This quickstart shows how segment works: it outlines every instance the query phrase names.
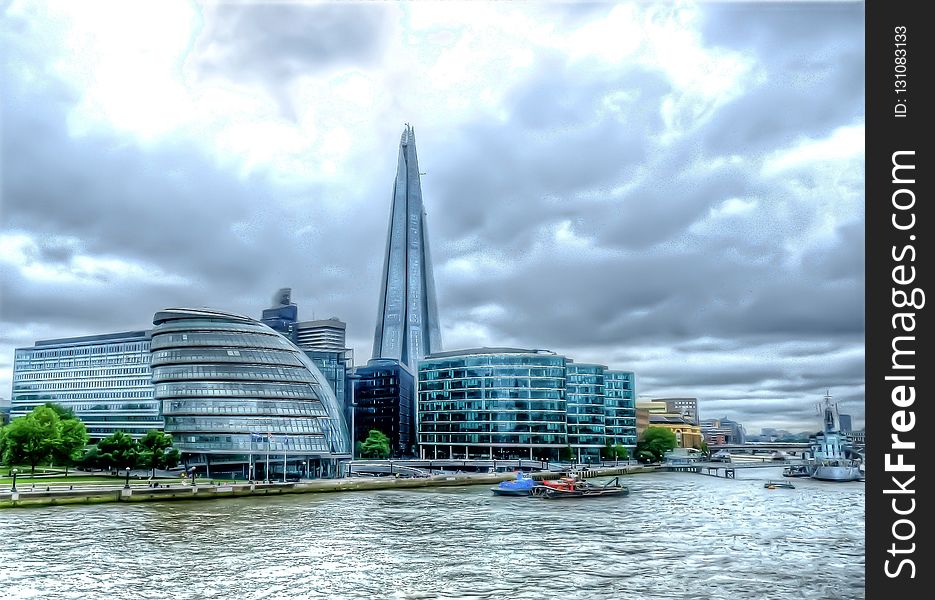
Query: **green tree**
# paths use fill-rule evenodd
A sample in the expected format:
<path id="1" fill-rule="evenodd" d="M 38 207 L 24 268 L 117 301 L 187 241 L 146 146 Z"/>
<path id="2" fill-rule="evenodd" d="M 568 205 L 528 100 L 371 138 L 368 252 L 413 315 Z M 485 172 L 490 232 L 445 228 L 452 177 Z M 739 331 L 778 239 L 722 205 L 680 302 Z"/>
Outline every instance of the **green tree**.
<path id="1" fill-rule="evenodd" d="M 180 457 L 178 450 L 172 448 L 172 437 L 160 430 L 150 430 L 139 442 L 140 451 L 139 456 L 141 465 L 151 470 L 151 476 L 155 477 L 156 468 L 162 469 L 173 468 L 178 464 Z"/>
<path id="2" fill-rule="evenodd" d="M 44 406 L 53 410 L 59 417 L 61 421 L 70 420 L 76 420 L 77 418 L 74 413 L 72 409 L 52 402 L 48 402 L 44 404 Z"/>
<path id="3" fill-rule="evenodd" d="M 121 470 L 135 467 L 139 464 L 140 450 L 138 442 L 125 432 L 117 431 L 111 435 L 99 441 L 97 445 L 101 463 L 110 469 Z"/>
<path id="4" fill-rule="evenodd" d="M 570 445 L 566 445 L 566 447 L 562 448 L 560 452 L 560 460 L 567 462 L 572 461 L 574 457 L 574 453 Z"/>
<path id="5" fill-rule="evenodd" d="M 90 471 L 97 469 L 104 468 L 101 458 L 101 455 L 97 446 L 94 445 L 87 448 L 77 462 L 77 466 L 83 470 Z"/>
<path id="6" fill-rule="evenodd" d="M 89 437 L 84 423 L 73 416 L 60 421 L 59 429 L 52 452 L 52 457 L 55 462 L 65 467 L 65 476 L 68 476 L 68 467 L 76 462 L 82 455 L 83 451 L 87 445 Z"/>
<path id="7" fill-rule="evenodd" d="M 382 432 L 375 429 L 371 429 L 368 434 L 367 438 L 363 442 L 359 444 L 359 453 L 361 457 L 383 459 L 390 457 L 390 439 Z"/>
<path id="8" fill-rule="evenodd" d="M 642 438 L 637 442 L 637 459 L 643 462 L 661 462 L 666 452 L 673 449 L 677 446 L 677 439 L 674 432 L 667 428 L 659 427 L 650 427 L 645 430 Z"/>
<path id="9" fill-rule="evenodd" d="M 3 459 L 10 465 L 24 463 L 30 465 L 32 475 L 34 475 L 36 465 L 49 459 L 60 434 L 61 421 L 55 410 L 46 406 L 38 406 L 30 414 L 13 420 L 5 428 L 5 447 Z"/>
<path id="10" fill-rule="evenodd" d="M 627 448 L 621 444 L 614 444 L 611 449 L 611 458 L 619 460 L 625 460 L 629 458 L 629 452 Z"/>
<path id="11" fill-rule="evenodd" d="M 700 450 L 702 453 L 706 458 L 710 457 L 710 450 L 708 444 L 703 439 L 700 445 Z"/>

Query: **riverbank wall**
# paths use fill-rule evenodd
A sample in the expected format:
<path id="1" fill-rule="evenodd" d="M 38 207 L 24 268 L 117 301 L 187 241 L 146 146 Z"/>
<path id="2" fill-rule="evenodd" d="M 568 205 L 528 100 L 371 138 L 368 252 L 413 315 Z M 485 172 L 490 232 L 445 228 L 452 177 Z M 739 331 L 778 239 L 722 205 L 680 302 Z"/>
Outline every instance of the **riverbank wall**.
<path id="1" fill-rule="evenodd" d="M 492 485 L 515 478 L 514 473 L 485 473 L 481 474 L 448 474 L 422 478 L 366 477 L 315 480 L 290 483 L 241 483 L 202 485 L 173 484 L 163 487 L 149 487 L 133 486 L 126 488 L 107 486 L 89 486 L 79 489 L 59 489 L 20 491 L 0 490 L 0 508 L 121 502 L 138 502 L 192 500 L 208 500 L 237 497 L 275 496 L 286 494 L 323 493 L 396 489 L 407 489 L 479 485 Z M 635 466 L 592 469 L 576 473 L 585 478 L 620 475 L 652 471 L 653 467 Z M 533 479 L 554 479 L 568 473 L 547 471 L 530 473 Z"/>

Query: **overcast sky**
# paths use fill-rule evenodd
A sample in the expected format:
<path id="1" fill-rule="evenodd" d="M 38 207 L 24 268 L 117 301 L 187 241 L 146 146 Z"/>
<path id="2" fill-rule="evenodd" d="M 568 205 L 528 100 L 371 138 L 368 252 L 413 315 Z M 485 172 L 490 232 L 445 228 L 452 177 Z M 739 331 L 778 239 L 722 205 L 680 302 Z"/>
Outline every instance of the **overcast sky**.
<path id="1" fill-rule="evenodd" d="M 863 4 L 859 3 L 592 4 L 526 3 L 313 4 L 41 2 L 0 1 L 0 106 L 2 110 L 2 202 L 0 216 L 0 397 L 10 398 L 13 350 L 41 339 L 149 328 L 154 311 L 173 306 L 209 306 L 257 317 L 279 287 L 291 287 L 302 319 L 336 316 L 348 322 L 348 340 L 360 364 L 370 357 L 399 137 L 406 121 L 415 127 L 445 350 L 488 345 L 545 348 L 585 361 L 635 371 L 640 396 L 697 396 L 702 418 L 727 416 L 744 422 L 751 434 L 770 426 L 799 431 L 820 429 L 815 405 L 827 389 L 863 426 L 864 384 L 864 100 Z"/>

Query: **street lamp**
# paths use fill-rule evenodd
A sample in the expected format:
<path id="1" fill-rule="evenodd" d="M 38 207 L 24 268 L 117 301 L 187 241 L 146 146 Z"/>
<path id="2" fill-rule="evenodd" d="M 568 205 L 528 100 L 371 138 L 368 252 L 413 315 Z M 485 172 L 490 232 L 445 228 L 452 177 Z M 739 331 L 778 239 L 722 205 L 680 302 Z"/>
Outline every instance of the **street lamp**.
<path id="1" fill-rule="evenodd" d="M 195 466 L 191 467 L 191 479 L 192 477 L 191 484 L 193 486 L 195 486 Z"/>
<path id="2" fill-rule="evenodd" d="M 124 488 L 129 490 L 130 486 L 129 484 L 130 472 L 131 471 L 130 467 L 126 467 L 125 470 L 126 476 L 126 480 Z"/>
<path id="3" fill-rule="evenodd" d="M 13 476 L 11 492 L 15 492 L 17 491 L 16 486 L 16 481 L 18 470 L 19 469 L 13 468 L 12 471 L 12 476 Z"/>

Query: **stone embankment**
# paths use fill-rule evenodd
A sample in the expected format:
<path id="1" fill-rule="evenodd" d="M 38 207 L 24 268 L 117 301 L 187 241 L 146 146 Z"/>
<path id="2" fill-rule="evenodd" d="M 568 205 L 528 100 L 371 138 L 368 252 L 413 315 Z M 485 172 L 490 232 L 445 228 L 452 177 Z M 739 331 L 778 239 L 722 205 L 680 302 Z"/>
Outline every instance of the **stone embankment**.
<path id="1" fill-rule="evenodd" d="M 480 485 L 492 485 L 515 478 L 514 473 L 486 473 L 478 474 L 461 473 L 437 475 L 425 478 L 359 477 L 336 479 L 325 479 L 291 483 L 240 483 L 201 485 L 173 484 L 162 487 L 152 487 L 132 486 L 128 488 L 113 486 L 96 486 L 88 485 L 79 489 L 20 490 L 15 493 L 8 489 L 0 491 L 0 508 L 117 502 L 133 502 L 187 500 L 205 500 L 236 497 L 274 496 L 285 494 L 320 493 L 348 491 L 358 491 Z M 601 468 L 576 472 L 579 476 L 587 478 L 651 471 L 653 467 L 623 466 L 608 468 Z M 567 474 L 562 471 L 531 472 L 533 479 L 553 479 Z"/>

